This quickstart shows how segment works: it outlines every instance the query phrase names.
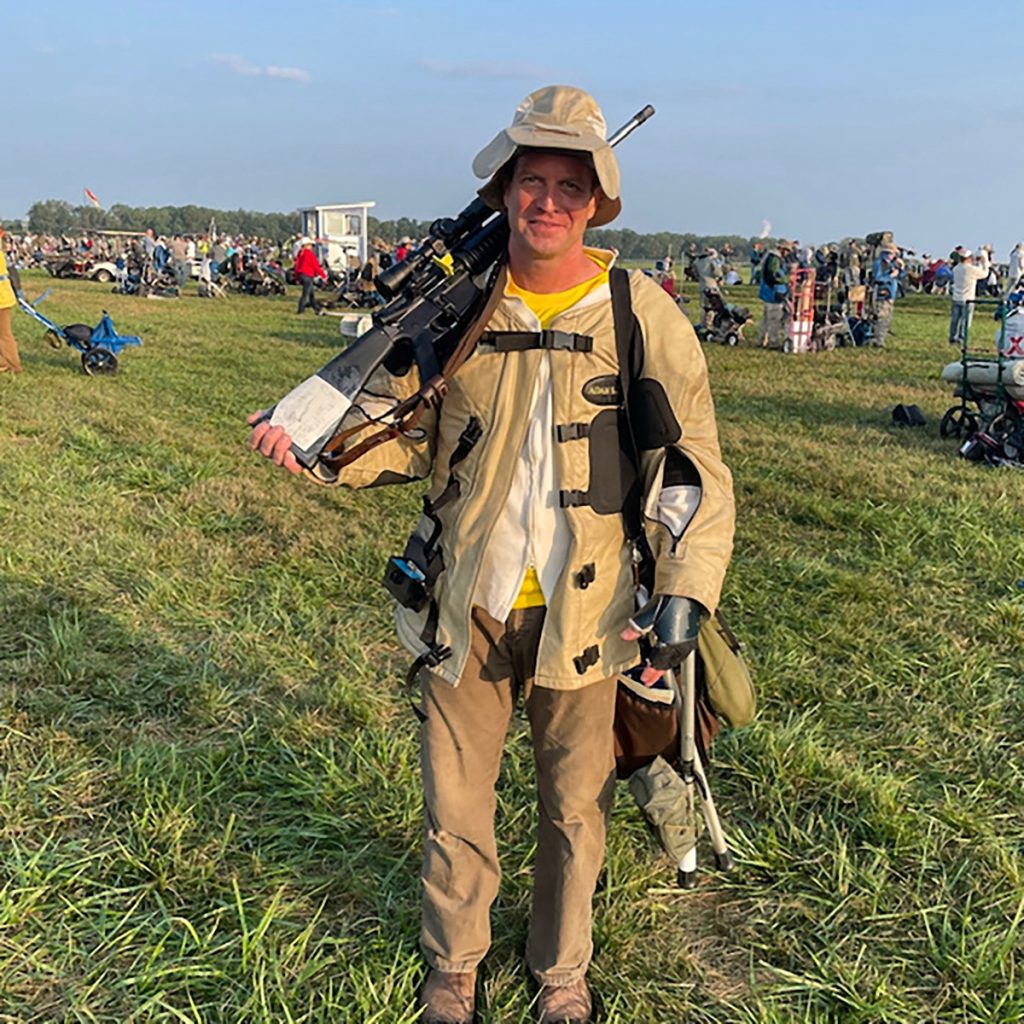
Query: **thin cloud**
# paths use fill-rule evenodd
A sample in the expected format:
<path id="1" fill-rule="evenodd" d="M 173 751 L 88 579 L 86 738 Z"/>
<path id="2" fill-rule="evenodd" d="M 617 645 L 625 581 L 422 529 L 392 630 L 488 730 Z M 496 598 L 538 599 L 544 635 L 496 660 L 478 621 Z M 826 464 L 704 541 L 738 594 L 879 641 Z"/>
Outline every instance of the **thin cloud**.
<path id="1" fill-rule="evenodd" d="M 488 61 L 450 62 L 431 59 L 421 59 L 416 63 L 425 71 L 438 77 L 461 79 L 524 79 L 535 80 L 550 77 L 550 73 L 546 70 L 533 65 L 522 63 Z"/>
<path id="2" fill-rule="evenodd" d="M 296 68 L 275 66 L 271 65 L 266 67 L 262 72 L 268 77 L 306 83 L 312 80 L 309 73 L 302 69 Z"/>
<path id="3" fill-rule="evenodd" d="M 272 65 L 264 66 L 253 64 L 237 54 L 211 54 L 208 59 L 212 62 L 220 65 L 235 74 L 250 77 L 266 77 L 303 83 L 311 82 L 311 75 L 304 69 Z"/>

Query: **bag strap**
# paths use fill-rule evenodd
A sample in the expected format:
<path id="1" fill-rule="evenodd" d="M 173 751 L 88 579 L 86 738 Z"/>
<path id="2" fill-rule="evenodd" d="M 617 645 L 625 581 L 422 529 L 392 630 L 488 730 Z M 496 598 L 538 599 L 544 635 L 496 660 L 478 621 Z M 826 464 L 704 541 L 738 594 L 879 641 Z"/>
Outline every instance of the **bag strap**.
<path id="1" fill-rule="evenodd" d="M 622 513 L 627 537 L 633 545 L 638 544 L 643 534 L 640 493 L 642 489 L 640 482 L 641 467 L 639 453 L 631 417 L 632 385 L 640 367 L 633 365 L 639 359 L 639 347 L 636 336 L 640 329 L 633 312 L 628 271 L 614 266 L 609 272 L 609 279 L 619 375 L 623 398 L 622 419 L 625 429 L 620 429 L 620 441 L 624 454 L 632 466 L 636 483 L 624 504 Z"/>

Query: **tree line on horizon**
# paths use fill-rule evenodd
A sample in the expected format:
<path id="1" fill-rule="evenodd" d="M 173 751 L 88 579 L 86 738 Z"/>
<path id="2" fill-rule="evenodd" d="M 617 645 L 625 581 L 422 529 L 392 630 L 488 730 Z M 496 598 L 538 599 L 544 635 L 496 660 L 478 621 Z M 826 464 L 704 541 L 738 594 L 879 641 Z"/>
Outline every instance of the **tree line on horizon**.
<path id="1" fill-rule="evenodd" d="M 141 231 L 151 227 L 156 235 L 188 234 L 193 236 L 207 233 L 213 223 L 218 233 L 264 237 L 282 241 L 299 233 L 302 223 L 298 211 L 268 213 L 244 210 L 222 210 L 192 205 L 180 206 L 138 207 L 116 204 L 107 209 L 98 209 L 90 205 L 73 205 L 63 200 L 49 199 L 36 202 L 30 207 L 26 221 L 5 221 L 4 226 L 9 230 L 57 235 L 102 230 Z M 623 259 L 653 260 L 671 256 L 677 260 L 692 242 L 700 248 L 713 247 L 720 251 L 730 244 L 736 257 L 742 260 L 747 258 L 757 238 L 734 235 L 703 235 L 673 232 L 640 233 L 628 228 L 599 228 L 587 233 L 587 243 L 598 247 L 615 249 Z M 403 217 L 384 221 L 369 215 L 367 225 L 369 236 L 394 246 L 402 237 L 421 238 L 428 232 L 431 222 Z"/>

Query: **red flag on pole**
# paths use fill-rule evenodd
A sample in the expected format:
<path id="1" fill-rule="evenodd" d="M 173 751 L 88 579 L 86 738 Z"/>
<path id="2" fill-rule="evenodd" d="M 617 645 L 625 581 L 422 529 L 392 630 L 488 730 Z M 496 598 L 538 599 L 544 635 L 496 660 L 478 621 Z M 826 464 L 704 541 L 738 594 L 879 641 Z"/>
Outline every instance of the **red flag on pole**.
<path id="1" fill-rule="evenodd" d="M 97 210 L 102 207 L 96 195 L 92 191 L 85 187 L 83 190 L 86 197 Z"/>

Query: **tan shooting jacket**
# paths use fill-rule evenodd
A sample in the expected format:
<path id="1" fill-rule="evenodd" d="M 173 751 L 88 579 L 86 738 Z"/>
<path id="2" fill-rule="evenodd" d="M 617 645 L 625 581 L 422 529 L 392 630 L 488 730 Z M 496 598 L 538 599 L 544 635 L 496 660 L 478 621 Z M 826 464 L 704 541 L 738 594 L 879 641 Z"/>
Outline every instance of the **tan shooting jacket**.
<path id="1" fill-rule="evenodd" d="M 439 543 L 444 565 L 435 585 L 437 643 L 447 645 L 453 654 L 432 671 L 456 685 L 468 655 L 472 601 L 486 546 L 502 542 L 492 532 L 510 489 L 514 467 L 521 454 L 540 360 L 550 357 L 557 475 L 561 493 L 575 496 L 565 511 L 573 536 L 558 592 L 550 595 L 536 665 L 535 684 L 556 689 L 579 689 L 637 664 L 638 646 L 619 637 L 635 607 L 633 560 L 619 512 L 598 512 L 586 499 L 603 488 L 602 478 L 618 470 L 617 445 L 597 417 L 619 403 L 618 362 L 609 287 L 605 284 L 556 318 L 550 329 L 593 338 L 592 351 L 540 350 L 500 352 L 483 342 L 454 375 L 439 413 L 428 413 L 421 422 L 423 439 L 400 438 L 377 448 L 343 470 L 340 483 L 357 488 L 433 476 L 427 499 L 448 498 L 433 518 L 424 514 L 415 532 L 427 538 L 440 523 Z M 656 561 L 654 592 L 690 597 L 714 612 L 733 546 L 734 508 L 731 474 L 722 461 L 705 360 L 692 326 L 664 290 L 639 270 L 630 274 L 631 303 L 643 335 L 642 380 L 659 381 L 679 430 L 675 446 L 688 457 L 700 476 L 701 500 L 680 538 L 650 517 L 659 503 L 665 448 L 642 452 L 647 537 Z M 418 657 L 426 651 L 431 628 L 429 608 L 416 613 L 399 605 L 395 613 L 399 638 Z M 530 331 L 520 300 L 505 296 L 488 323 L 487 332 Z M 415 372 L 399 378 L 380 370 L 367 390 L 404 398 L 416 387 Z M 481 430 L 480 439 L 449 472 L 450 459 L 474 417 Z"/>

